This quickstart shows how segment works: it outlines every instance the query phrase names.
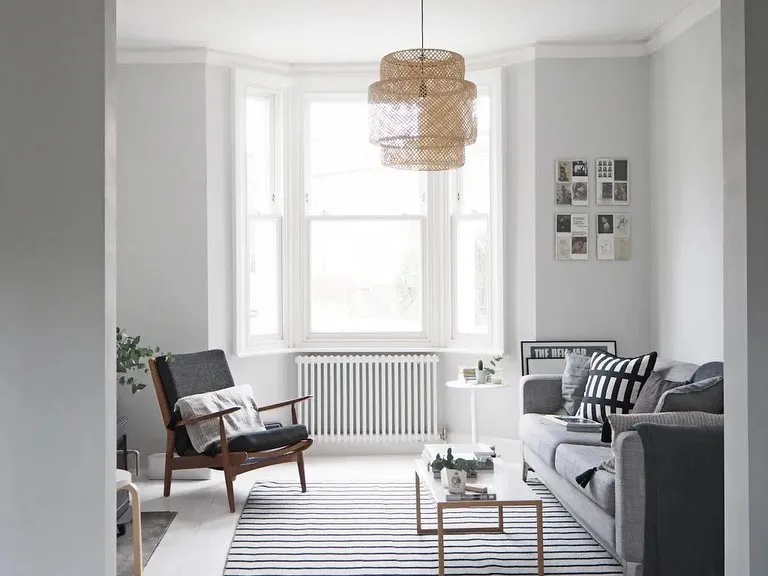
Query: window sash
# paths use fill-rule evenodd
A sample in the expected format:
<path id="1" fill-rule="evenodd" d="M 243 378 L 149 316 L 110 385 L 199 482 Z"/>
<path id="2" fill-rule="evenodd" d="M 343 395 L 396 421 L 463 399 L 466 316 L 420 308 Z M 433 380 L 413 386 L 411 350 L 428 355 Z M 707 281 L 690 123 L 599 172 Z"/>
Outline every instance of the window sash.
<path id="1" fill-rule="evenodd" d="M 493 248 L 491 238 L 491 220 L 487 214 L 455 214 L 451 219 L 451 312 L 451 337 L 453 341 L 467 343 L 471 342 L 482 343 L 490 343 L 492 339 L 492 331 L 493 305 L 496 288 L 494 284 L 492 270 L 492 254 Z M 485 264 L 488 278 L 487 280 L 488 286 L 486 298 L 486 304 L 488 320 L 488 329 L 484 332 L 460 332 L 458 328 L 459 310 L 459 290 L 458 286 L 459 280 L 459 226 L 461 222 L 481 222 L 486 225 L 488 232 L 488 247 Z"/>
<path id="2" fill-rule="evenodd" d="M 244 289 L 246 297 L 245 310 L 247 315 L 246 334 L 247 344 L 251 346 L 283 340 L 284 334 L 283 316 L 282 312 L 284 295 L 283 286 L 284 263 L 283 252 L 283 218 L 276 215 L 249 215 L 248 219 L 246 260 L 245 267 L 247 268 L 244 280 Z M 250 264 L 252 255 L 251 250 L 250 224 L 254 222 L 272 222 L 274 226 L 277 270 L 275 279 L 277 300 L 275 304 L 277 308 L 277 329 L 274 333 L 266 334 L 251 334 L 250 329 L 250 321 L 252 317 L 253 309 L 251 298 L 251 277 Z"/>
<path id="3" fill-rule="evenodd" d="M 303 299 L 306 312 L 303 345 L 310 346 L 316 343 L 326 343 L 337 342 L 343 344 L 365 342 L 411 342 L 426 343 L 428 339 L 429 312 L 427 307 L 429 299 L 429 288 L 431 284 L 428 269 L 429 265 L 427 248 L 428 220 L 427 216 L 411 215 L 306 215 L 305 220 L 304 233 L 306 252 L 304 264 L 304 275 L 307 280 L 304 284 Z M 311 298 L 311 261 L 310 230 L 313 222 L 419 222 L 420 233 L 421 296 L 420 300 L 421 314 L 421 330 L 404 332 L 393 331 L 389 332 L 324 332 L 311 330 L 312 303 Z"/>

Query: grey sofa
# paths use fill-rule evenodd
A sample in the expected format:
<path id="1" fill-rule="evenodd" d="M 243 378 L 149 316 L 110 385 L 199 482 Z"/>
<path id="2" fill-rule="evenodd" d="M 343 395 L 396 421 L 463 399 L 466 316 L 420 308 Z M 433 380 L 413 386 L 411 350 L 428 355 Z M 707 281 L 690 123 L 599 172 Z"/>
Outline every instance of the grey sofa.
<path id="1" fill-rule="evenodd" d="M 616 475 L 598 469 L 585 489 L 576 484 L 576 476 L 588 469 L 597 466 L 611 455 L 610 445 L 602 443 L 600 433 L 568 432 L 562 427 L 541 418 L 546 414 L 564 414 L 560 375 L 533 375 L 522 378 L 520 388 L 522 413 L 519 426 L 523 455 L 523 479 L 527 478 L 528 469 L 533 469 L 538 477 L 596 540 L 622 563 L 626 576 L 641 576 L 644 547 L 645 490 L 644 459 L 642 445 L 638 433 L 634 431 L 622 433 L 616 440 Z M 711 363 L 700 367 L 693 364 L 666 361 L 659 359 L 655 368 L 660 377 L 668 380 L 698 382 L 716 374 L 722 375 L 722 363 Z M 702 391 L 710 396 L 712 391 Z M 671 389 L 665 396 L 675 392 Z"/>

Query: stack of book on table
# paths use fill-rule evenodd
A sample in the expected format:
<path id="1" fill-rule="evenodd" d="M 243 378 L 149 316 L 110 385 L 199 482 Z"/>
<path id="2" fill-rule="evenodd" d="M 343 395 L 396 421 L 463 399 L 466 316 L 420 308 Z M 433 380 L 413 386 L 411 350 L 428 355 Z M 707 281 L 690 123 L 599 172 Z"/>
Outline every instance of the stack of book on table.
<path id="1" fill-rule="evenodd" d="M 584 432 L 599 432 L 602 428 L 602 424 L 594 421 L 577 416 L 549 415 L 545 415 L 544 418 L 548 421 L 565 427 L 567 431 Z"/>
<path id="2" fill-rule="evenodd" d="M 467 483 L 465 487 L 465 492 L 461 494 L 457 494 L 446 491 L 445 493 L 446 501 L 493 501 L 497 499 L 495 493 L 489 493 L 487 486 L 480 484 L 475 484 Z"/>

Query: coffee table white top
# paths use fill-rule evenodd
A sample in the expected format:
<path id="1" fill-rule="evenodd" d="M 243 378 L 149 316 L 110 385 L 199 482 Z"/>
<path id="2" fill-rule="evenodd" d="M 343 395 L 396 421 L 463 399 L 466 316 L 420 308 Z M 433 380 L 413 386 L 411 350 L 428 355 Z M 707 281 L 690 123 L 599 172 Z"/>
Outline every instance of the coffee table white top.
<path id="1" fill-rule="evenodd" d="M 451 388 L 472 389 L 499 389 L 504 388 L 509 386 L 509 382 L 504 382 L 497 384 L 489 383 L 481 384 L 477 384 L 472 381 L 459 380 L 455 380 L 446 382 L 446 386 Z"/>
<path id="2" fill-rule="evenodd" d="M 540 503 L 541 499 L 520 477 L 520 470 L 496 457 L 493 471 L 478 471 L 477 478 L 468 479 L 468 483 L 477 483 L 487 485 L 489 493 L 495 493 L 498 498 L 494 501 L 473 500 L 459 501 L 451 501 L 451 505 L 460 504 L 475 505 L 479 503 L 484 503 L 488 505 L 510 502 L 518 503 L 523 502 L 529 502 L 533 505 L 536 501 Z M 447 502 L 444 489 L 440 479 L 435 479 L 422 458 L 414 460 L 415 471 L 419 476 L 422 484 L 429 489 L 436 503 L 443 503 Z"/>

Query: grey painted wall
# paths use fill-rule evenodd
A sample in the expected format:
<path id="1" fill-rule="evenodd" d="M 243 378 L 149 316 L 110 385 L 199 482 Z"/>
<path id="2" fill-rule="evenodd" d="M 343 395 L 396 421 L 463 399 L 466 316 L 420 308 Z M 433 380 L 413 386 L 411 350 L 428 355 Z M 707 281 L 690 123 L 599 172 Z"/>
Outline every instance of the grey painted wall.
<path id="1" fill-rule="evenodd" d="M 626 356 L 647 352 L 650 342 L 649 308 L 650 304 L 649 278 L 650 274 L 649 219 L 650 213 L 648 106 L 648 63 L 645 57 L 617 59 L 544 59 L 535 62 L 536 176 L 536 336 L 540 339 L 562 339 L 607 338 L 617 340 L 619 353 Z M 590 216 L 590 260 L 563 262 L 554 260 L 554 215 L 558 210 L 554 203 L 554 162 L 560 158 L 585 158 L 590 160 L 590 205 L 586 210 L 575 207 L 563 212 L 588 212 Z M 597 210 L 594 195 L 594 161 L 596 157 L 629 158 L 631 206 Z M 613 212 L 628 211 L 631 215 L 631 261 L 597 261 L 596 256 L 596 215 L 598 211 Z"/>
<path id="2" fill-rule="evenodd" d="M 768 241 L 768 198 L 765 193 L 765 163 L 768 156 L 768 113 L 764 107 L 768 97 L 768 69 L 765 64 L 768 42 L 764 28 L 768 18 L 768 3 L 742 0 L 723 0 L 721 7 L 724 167 L 725 188 L 724 219 L 725 377 L 727 384 L 725 392 L 726 576 L 762 575 L 768 573 L 768 493 L 765 489 L 768 472 L 768 386 L 765 379 L 765 356 L 768 345 L 768 275 L 765 252 Z"/>
<path id="3" fill-rule="evenodd" d="M 115 443 L 114 330 L 115 318 L 114 267 L 115 233 L 114 127 L 115 0 L 73 0 L 53 3 L 0 2 L 0 76 L 3 80 L 0 102 L 0 399 L 4 465 L 0 480 L 0 573 L 11 576 L 37 576 L 43 574 L 103 576 L 115 573 Z"/>
<path id="4" fill-rule="evenodd" d="M 118 69 L 118 224 L 117 307 L 118 324 L 130 332 L 141 335 L 145 342 L 176 353 L 206 349 L 208 341 L 207 199 L 205 102 L 206 98 L 205 67 L 201 65 L 146 66 L 120 64 Z M 144 454 L 165 450 L 165 434 L 155 395 L 151 387 L 133 396 L 128 388 L 119 390 L 120 411 L 129 418 L 128 432 L 130 445 Z"/>
<path id="5" fill-rule="evenodd" d="M 699 363 L 723 358 L 723 231 L 722 100 L 720 54 L 720 14 L 717 10 L 651 56 L 651 151 L 652 197 L 651 236 L 653 260 L 652 319 L 652 341 L 655 348 L 676 359 Z"/>

